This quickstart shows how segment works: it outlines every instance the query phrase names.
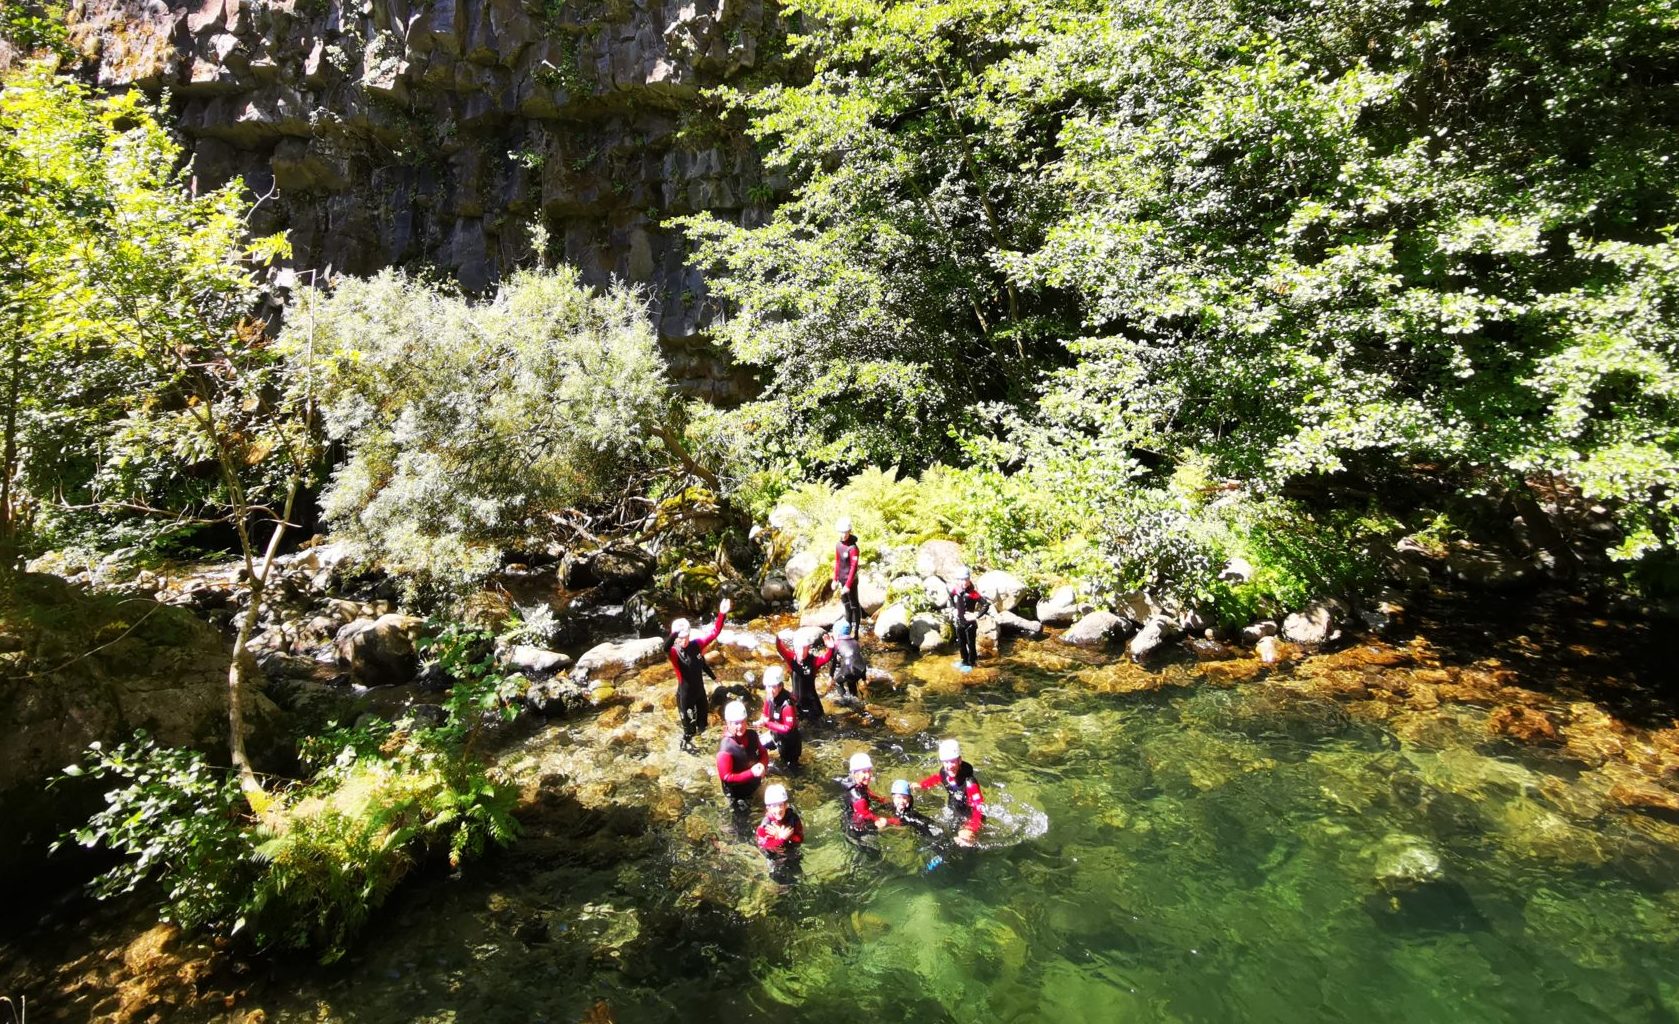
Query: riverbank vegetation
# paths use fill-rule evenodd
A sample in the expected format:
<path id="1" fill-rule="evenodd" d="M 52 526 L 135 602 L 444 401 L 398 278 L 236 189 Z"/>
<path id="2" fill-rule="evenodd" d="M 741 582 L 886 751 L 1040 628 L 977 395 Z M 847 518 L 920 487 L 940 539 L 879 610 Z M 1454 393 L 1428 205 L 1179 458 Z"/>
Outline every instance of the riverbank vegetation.
<path id="1" fill-rule="evenodd" d="M 140 746 L 100 749 L 84 770 L 125 788 L 78 839 L 137 857 L 105 879 L 110 892 L 158 878 L 177 913 L 278 946 L 341 954 L 359 921 L 429 849 L 456 860 L 510 835 L 509 797 L 467 737 L 508 703 L 498 677 L 463 655 L 443 724 L 379 723 L 313 737 L 294 786 L 264 785 L 245 758 L 240 714 L 269 572 L 301 497 L 422 610 L 459 613 L 503 567 L 656 536 L 652 604 L 710 606 L 718 591 L 754 594 L 792 546 L 823 548 L 842 509 L 857 527 L 866 554 L 955 538 L 978 567 L 1010 568 L 1041 594 L 1064 584 L 1097 601 L 1138 590 L 1225 627 L 1371 591 L 1392 573 L 1399 544 L 1439 550 L 1466 537 L 1511 547 L 1561 581 L 1589 572 L 1653 598 L 1671 595 L 1679 546 L 1679 184 L 1669 162 L 1679 140 L 1679 18 L 1667 3 L 1340 3 L 976 0 L 939 4 L 787 0 L 791 53 L 783 80 L 714 96 L 791 191 L 765 222 L 746 226 L 703 215 L 676 219 L 708 277 L 715 341 L 761 385 L 755 399 L 729 409 L 685 401 L 671 386 L 644 295 L 586 287 L 574 269 L 530 266 L 481 297 L 402 272 L 281 288 L 285 239 L 246 237 L 253 200 L 239 180 L 205 192 L 190 183 L 163 115 L 135 95 L 97 97 L 46 57 L 10 70 L 0 102 L 0 393 L 6 397 L 0 486 L 0 575 L 49 549 L 130 547 L 160 558 L 185 541 L 242 553 L 244 599 L 231 652 L 230 749 L 245 782 L 233 788 L 201 756 Z M 767 546 L 744 539 L 789 508 Z"/>

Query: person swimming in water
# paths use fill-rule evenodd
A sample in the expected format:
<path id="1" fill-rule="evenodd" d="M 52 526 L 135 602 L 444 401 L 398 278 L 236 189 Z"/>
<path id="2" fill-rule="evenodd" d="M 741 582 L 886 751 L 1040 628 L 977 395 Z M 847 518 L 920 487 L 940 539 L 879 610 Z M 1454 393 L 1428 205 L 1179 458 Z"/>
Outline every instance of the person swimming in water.
<path id="1" fill-rule="evenodd" d="M 893 815 L 899 824 L 915 829 L 924 835 L 931 836 L 942 834 L 941 830 L 929 819 L 914 809 L 913 785 L 906 779 L 895 779 L 892 784 L 890 791 L 893 808 Z"/>
<path id="2" fill-rule="evenodd" d="M 852 755 L 849 761 L 849 774 L 844 781 L 844 814 L 846 827 L 853 835 L 868 834 L 899 823 L 891 814 L 877 813 L 876 807 L 883 813 L 889 804 L 869 788 L 875 775 L 871 757 L 867 752 L 859 752 Z"/>

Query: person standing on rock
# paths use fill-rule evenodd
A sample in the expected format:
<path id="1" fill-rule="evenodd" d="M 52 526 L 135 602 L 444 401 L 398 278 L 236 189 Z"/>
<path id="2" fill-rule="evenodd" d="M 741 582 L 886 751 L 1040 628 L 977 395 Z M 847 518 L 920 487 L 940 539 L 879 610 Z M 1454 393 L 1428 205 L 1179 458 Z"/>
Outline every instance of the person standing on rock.
<path id="1" fill-rule="evenodd" d="M 942 787 L 946 790 L 948 807 L 958 818 L 958 830 L 955 839 L 958 845 L 973 846 L 984 821 L 984 798 L 971 764 L 963 760 L 959 741 L 945 738 L 939 745 L 940 768 L 938 772 L 920 781 L 917 785 L 922 791 Z"/>
<path id="2" fill-rule="evenodd" d="M 708 630 L 692 629 L 687 619 L 680 618 L 672 621 L 667 644 L 667 654 L 677 677 L 676 703 L 682 730 L 681 749 L 691 753 L 696 752 L 692 739 L 704 731 L 709 711 L 709 698 L 704 683 L 704 676 L 713 674 L 704 657 L 704 650 L 719 636 L 731 605 L 730 599 L 725 598 L 720 602 L 714 623 Z"/>
<path id="3" fill-rule="evenodd" d="M 819 719 L 825 714 L 816 686 L 817 669 L 828 664 L 834 654 L 833 647 L 825 647 L 821 654 L 814 654 L 807 643 L 799 642 L 795 649 L 796 638 L 791 630 L 784 630 L 776 636 L 776 648 L 785 661 L 792 680 L 792 688 L 801 718 L 812 721 Z"/>
<path id="4" fill-rule="evenodd" d="M 725 732 L 720 744 L 716 760 L 717 773 L 726 797 L 738 807 L 751 799 L 757 791 L 768 764 L 768 755 L 755 732 L 747 727 L 747 712 L 743 702 L 736 700 L 725 706 Z"/>
<path id="5" fill-rule="evenodd" d="M 960 664 L 966 670 L 977 663 L 978 620 L 989 608 L 989 603 L 979 592 L 972 581 L 970 570 L 965 566 L 956 571 L 956 584 L 951 590 L 951 607 L 960 648 Z"/>
<path id="6" fill-rule="evenodd" d="M 798 766 L 802 750 L 802 738 L 798 724 L 798 709 L 794 698 L 784 685 L 784 670 L 777 665 L 765 669 L 763 680 L 766 694 L 761 715 L 756 724 L 767 729 L 772 736 L 771 745 L 779 751 L 782 766 L 790 769 Z"/>
<path id="7" fill-rule="evenodd" d="M 860 636 L 862 611 L 858 595 L 858 579 L 860 567 L 860 551 L 855 537 L 851 531 L 851 520 L 847 517 L 842 517 L 837 524 L 840 538 L 836 546 L 833 573 L 833 581 L 839 594 L 851 635 Z"/>

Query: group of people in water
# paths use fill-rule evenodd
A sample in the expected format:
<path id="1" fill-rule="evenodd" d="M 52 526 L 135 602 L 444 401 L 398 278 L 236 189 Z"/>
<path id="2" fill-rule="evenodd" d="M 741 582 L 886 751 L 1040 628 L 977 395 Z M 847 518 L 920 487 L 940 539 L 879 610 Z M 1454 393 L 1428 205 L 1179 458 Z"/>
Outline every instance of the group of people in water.
<path id="1" fill-rule="evenodd" d="M 847 703 L 859 703 L 857 687 L 868 675 L 860 643 L 862 608 L 857 592 L 861 558 L 848 518 L 840 520 L 832 580 L 840 597 L 844 616 L 823 634 L 820 650 L 795 631 L 781 630 L 775 645 L 785 664 L 763 672 L 764 695 L 758 715 L 751 721 L 745 701 L 731 701 L 724 708 L 724 731 L 716 756 L 716 771 L 725 795 L 736 808 L 749 807 L 769 769 L 771 750 L 777 751 L 784 771 L 797 769 L 803 752 L 802 723 L 820 720 L 826 714 L 817 690 L 819 669 L 828 667 L 834 699 Z M 909 827 L 926 836 L 940 836 L 944 830 L 913 807 L 916 792 L 942 789 L 955 820 L 954 843 L 973 846 L 985 820 L 984 798 L 971 764 L 963 759 L 959 741 L 945 738 L 939 745 L 939 769 L 921 780 L 895 779 L 887 799 L 875 793 L 873 759 L 864 751 L 852 755 L 843 779 L 845 829 L 854 838 L 895 827 Z M 685 619 L 672 621 L 668 637 L 668 656 L 676 676 L 676 702 L 683 750 L 697 753 L 693 740 L 705 729 L 710 704 L 703 678 L 714 675 L 703 656 L 721 633 L 732 603 L 724 598 L 710 626 L 695 626 Z M 764 815 L 753 833 L 758 847 L 774 862 L 796 857 L 804 838 L 803 820 L 790 804 L 787 786 L 774 782 L 763 789 Z M 960 569 L 950 590 L 950 606 L 961 651 L 961 667 L 971 668 L 977 659 L 978 620 L 989 606 L 965 569 Z"/>

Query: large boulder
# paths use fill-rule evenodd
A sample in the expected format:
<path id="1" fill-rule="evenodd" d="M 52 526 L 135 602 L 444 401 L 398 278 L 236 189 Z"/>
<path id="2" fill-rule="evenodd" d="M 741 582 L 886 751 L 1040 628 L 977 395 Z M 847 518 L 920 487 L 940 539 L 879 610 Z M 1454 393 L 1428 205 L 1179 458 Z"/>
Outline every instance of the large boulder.
<path id="1" fill-rule="evenodd" d="M 938 576 L 928 576 L 921 580 L 921 585 L 927 600 L 935 610 L 949 607 L 951 600 L 950 589 L 945 579 Z"/>
<path id="2" fill-rule="evenodd" d="M 966 565 L 960 545 L 953 541 L 945 540 L 929 540 L 919 545 L 916 555 L 916 572 L 923 577 L 936 576 L 945 580 L 954 579 L 956 571 Z"/>
<path id="3" fill-rule="evenodd" d="M 1046 625 L 1064 626 L 1075 622 L 1082 614 L 1091 610 L 1081 604 L 1074 587 L 1069 585 L 1055 588 L 1048 597 L 1039 600 L 1036 610 L 1037 620 Z"/>
<path id="4" fill-rule="evenodd" d="M 784 604 L 793 600 L 795 595 L 794 587 L 791 581 L 784 576 L 777 574 L 772 574 L 764 580 L 759 589 L 760 598 L 767 604 L 772 605 Z"/>
<path id="5" fill-rule="evenodd" d="M 1000 636 L 1021 636 L 1035 639 L 1041 637 L 1044 632 L 1043 624 L 1039 621 L 1027 619 L 1011 611 L 999 611 L 993 616 Z"/>
<path id="6" fill-rule="evenodd" d="M 907 638 L 911 647 L 922 652 L 934 652 L 951 640 L 953 633 L 952 625 L 945 616 L 931 613 L 918 613 L 909 620 Z"/>
<path id="7" fill-rule="evenodd" d="M 1115 603 L 1114 610 L 1120 615 L 1140 626 L 1153 617 L 1163 613 L 1164 609 L 1151 595 L 1144 591 L 1136 591 L 1120 596 Z"/>
<path id="8" fill-rule="evenodd" d="M 811 626 L 827 629 L 845 618 L 845 611 L 841 603 L 835 601 L 807 610 L 800 615 L 800 627 Z"/>
<path id="9" fill-rule="evenodd" d="M 887 598 L 887 588 L 879 579 L 871 575 L 863 575 L 858 581 L 857 591 L 859 603 L 864 613 L 872 615 L 885 605 Z"/>
<path id="10" fill-rule="evenodd" d="M 1087 614 L 1061 635 L 1060 640 L 1067 644 L 1090 647 L 1103 646 L 1123 638 L 1129 628 L 1129 623 L 1118 615 L 1104 610 L 1098 610 Z"/>
<path id="11" fill-rule="evenodd" d="M 342 627 L 334 638 L 339 664 L 349 671 L 351 682 L 363 686 L 396 685 L 410 681 L 419 671 L 419 660 L 415 645 L 422 621 L 414 617 L 391 613 L 372 619 L 359 619 Z"/>
<path id="12" fill-rule="evenodd" d="M 1013 574 L 1002 570 L 992 570 L 979 575 L 974 581 L 976 589 L 999 611 L 1011 611 L 1017 608 L 1028 595 L 1028 589 L 1025 583 Z"/>
<path id="13" fill-rule="evenodd" d="M 909 637 L 910 615 L 906 606 L 901 603 L 892 603 L 882 608 L 875 618 L 873 628 L 875 636 L 883 641 L 894 642 L 906 641 Z"/>
<path id="14" fill-rule="evenodd" d="M 652 579 L 657 563 L 655 556 L 639 546 L 625 543 L 614 543 L 596 552 L 591 560 L 590 567 L 597 586 L 610 593 L 620 595 L 629 595 Z"/>
<path id="15" fill-rule="evenodd" d="M 515 645 L 508 649 L 504 657 L 504 662 L 509 666 L 525 672 L 544 675 L 553 673 L 571 665 L 573 660 L 569 655 L 528 645 Z"/>
<path id="16" fill-rule="evenodd" d="M 10 900 L 38 883 L 47 845 L 66 829 L 81 823 L 100 806 L 101 787 L 90 780 L 69 780 L 47 790 L 46 781 L 80 759 L 90 742 L 117 745 L 143 729 L 161 745 L 193 747 L 219 759 L 227 757 L 229 643 L 185 608 L 88 593 L 53 575 L 21 572 L 0 589 L 0 716 L 6 724 L 5 754 L 0 759 L 0 897 Z M 279 767 L 267 758 L 286 746 L 279 734 L 281 710 L 259 690 L 248 686 L 242 695 L 248 749 L 259 768 Z"/>
<path id="17" fill-rule="evenodd" d="M 807 550 L 797 553 L 789 559 L 783 570 L 783 574 L 788 583 L 796 588 L 804 578 L 817 570 L 821 564 L 815 553 Z"/>
<path id="18" fill-rule="evenodd" d="M 595 677 L 611 678 L 655 662 L 666 656 L 665 640 L 661 637 L 651 637 L 601 643 L 585 652 L 578 660 L 571 673 L 572 680 L 583 682 Z"/>
<path id="19" fill-rule="evenodd" d="M 1320 645 L 1338 639 L 1341 635 L 1341 623 L 1345 621 L 1347 610 L 1345 605 L 1335 600 L 1313 602 L 1301 611 L 1286 616 L 1282 628 L 1282 636 L 1290 642 L 1306 646 Z"/>
<path id="20" fill-rule="evenodd" d="M 1163 615 L 1154 615 L 1147 620 L 1129 643 L 1129 653 L 1135 661 L 1141 662 L 1164 647 L 1175 633 L 1174 625 L 1170 619 Z"/>

